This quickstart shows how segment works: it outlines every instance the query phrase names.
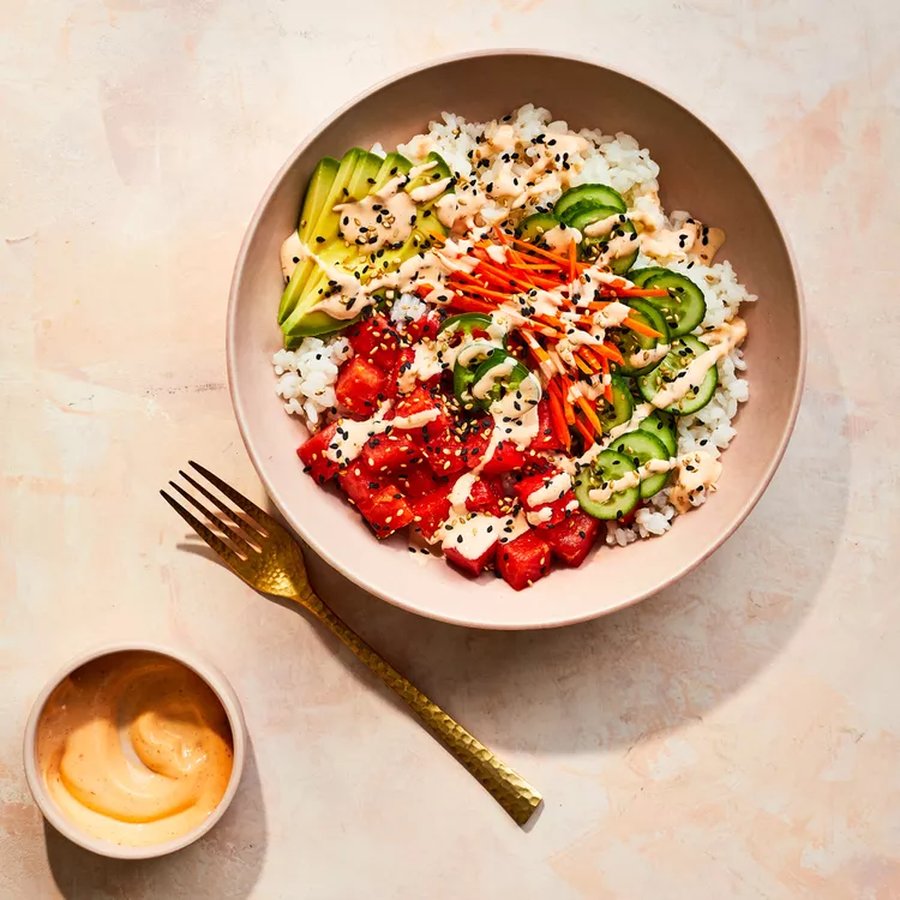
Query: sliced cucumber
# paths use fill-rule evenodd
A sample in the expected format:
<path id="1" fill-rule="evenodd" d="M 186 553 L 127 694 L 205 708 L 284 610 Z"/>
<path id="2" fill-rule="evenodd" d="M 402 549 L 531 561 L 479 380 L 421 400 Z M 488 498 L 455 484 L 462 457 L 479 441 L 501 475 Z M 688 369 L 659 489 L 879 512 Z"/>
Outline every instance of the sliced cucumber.
<path id="1" fill-rule="evenodd" d="M 673 415 L 661 410 L 657 410 L 640 423 L 639 428 L 650 433 L 662 442 L 665 446 L 669 455 L 674 456 L 677 451 L 677 439 L 675 431 Z"/>
<path id="2" fill-rule="evenodd" d="M 668 460 L 669 456 L 668 450 L 661 440 L 648 431 L 639 429 L 623 435 L 610 444 L 609 448 L 630 458 L 639 469 L 652 459 L 663 460 Z M 640 499 L 648 499 L 660 491 L 667 483 L 670 472 L 663 472 L 654 474 L 640 482 Z"/>
<path id="3" fill-rule="evenodd" d="M 652 350 L 660 344 L 668 344 L 670 339 L 668 326 L 662 314 L 648 302 L 640 298 L 635 298 L 628 301 L 633 311 L 631 317 L 662 333 L 661 339 L 638 334 L 631 330 L 624 330 L 619 339 L 619 346 L 625 361 L 618 369 L 622 374 L 633 376 L 645 374 L 651 371 L 659 365 L 662 358 L 642 366 L 632 366 L 628 361 L 631 355 L 638 352 Z"/>
<path id="4" fill-rule="evenodd" d="M 420 173 L 410 180 L 405 187 L 406 192 L 411 192 L 417 188 L 426 186 L 438 181 L 448 178 L 452 178 L 452 173 L 449 167 L 442 157 L 437 152 L 430 152 L 426 158 L 422 165 L 428 165 L 434 163 L 427 170 Z M 451 185 L 448 189 L 453 189 Z"/>
<path id="5" fill-rule="evenodd" d="M 642 286 L 651 289 L 667 289 L 670 296 L 663 298 L 648 298 L 651 303 L 662 312 L 669 324 L 672 337 L 678 337 L 688 334 L 701 324 L 706 313 L 706 305 L 702 290 L 692 281 L 681 273 L 667 272 L 649 277 Z"/>
<path id="6" fill-rule="evenodd" d="M 651 372 L 638 378 L 637 383 L 643 397 L 652 404 L 655 396 L 668 385 L 680 378 L 687 378 L 686 371 L 695 359 L 707 351 L 709 347 L 691 335 L 686 335 L 680 339 L 673 341 L 671 349 L 658 367 Z M 665 409 L 679 416 L 694 413 L 706 405 L 712 397 L 718 384 L 718 373 L 717 364 L 712 364 L 697 384 L 695 380 L 688 387 L 683 397 Z"/>
<path id="7" fill-rule="evenodd" d="M 337 159 L 325 156 L 318 162 L 310 178 L 304 198 L 298 229 L 298 233 L 301 241 L 306 242 L 308 237 L 312 222 L 318 219 L 340 168 L 341 164 Z"/>
<path id="8" fill-rule="evenodd" d="M 520 223 L 517 229 L 517 234 L 523 241 L 534 242 L 546 232 L 551 230 L 559 225 L 559 221 L 552 215 L 548 213 L 535 213 L 524 218 Z"/>
<path id="9" fill-rule="evenodd" d="M 601 396 L 599 400 L 597 414 L 605 433 L 617 426 L 629 421 L 633 415 L 634 403 L 632 395 L 627 382 L 620 375 L 613 375 L 611 379 L 613 398 L 612 405 Z"/>
<path id="10" fill-rule="evenodd" d="M 647 280 L 657 275 L 669 274 L 671 270 L 658 266 L 652 266 L 633 270 L 627 273 L 625 277 L 636 285 L 642 287 L 646 285 Z"/>
<path id="11" fill-rule="evenodd" d="M 587 226 L 611 217 L 611 216 L 620 217 L 624 220 L 624 214 L 609 206 L 600 206 L 591 201 L 583 201 L 567 209 L 565 223 L 579 229 L 583 233 Z"/>
<path id="12" fill-rule="evenodd" d="M 562 194 L 555 204 L 554 213 L 560 219 L 567 209 L 582 201 L 593 201 L 599 206 L 609 207 L 619 212 L 625 213 L 627 208 L 625 201 L 619 193 L 607 185 L 599 184 L 584 184 L 568 190 Z"/>
<path id="13" fill-rule="evenodd" d="M 640 489 L 638 485 L 616 493 L 603 502 L 592 500 L 589 495 L 590 491 L 616 480 L 630 472 L 634 472 L 637 468 L 629 457 L 615 451 L 607 449 L 598 454 L 590 464 L 581 467 L 575 478 L 575 495 L 582 509 L 591 516 L 604 520 L 620 519 L 632 511 L 640 500 Z"/>
<path id="14" fill-rule="evenodd" d="M 582 241 L 581 247 L 582 257 L 589 260 L 595 259 L 607 249 L 607 245 L 613 240 L 628 235 L 633 235 L 635 239 L 630 242 L 634 248 L 612 259 L 608 265 L 614 274 L 623 275 L 632 267 L 637 258 L 639 250 L 639 245 L 636 228 L 631 221 L 627 219 L 623 222 L 617 222 L 606 235 L 588 238 Z"/>

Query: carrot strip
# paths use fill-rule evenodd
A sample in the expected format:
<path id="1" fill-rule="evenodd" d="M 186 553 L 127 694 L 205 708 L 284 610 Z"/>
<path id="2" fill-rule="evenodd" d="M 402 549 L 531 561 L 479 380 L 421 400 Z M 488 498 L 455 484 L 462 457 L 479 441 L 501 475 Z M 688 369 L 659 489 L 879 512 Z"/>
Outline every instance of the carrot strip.
<path id="1" fill-rule="evenodd" d="M 455 290 L 460 291 L 491 298 L 506 301 L 510 300 L 510 295 L 484 287 L 476 280 L 472 279 L 471 283 L 459 284 L 454 284 L 452 281 L 447 283 Z"/>
<path id="2" fill-rule="evenodd" d="M 595 360 L 593 356 L 586 347 L 581 346 L 576 353 L 576 359 L 580 359 L 583 364 L 588 366 L 590 374 L 593 374 L 597 369 L 599 364 Z"/>
<path id="3" fill-rule="evenodd" d="M 662 337 L 662 334 L 651 327 L 644 324 L 635 319 L 628 317 L 623 320 L 623 324 L 637 333 L 648 337 L 657 338 Z"/>
<path id="4" fill-rule="evenodd" d="M 584 373 L 589 375 L 593 374 L 593 368 L 587 363 L 584 360 L 581 355 L 575 355 L 574 357 L 577 367 Z"/>
<path id="5" fill-rule="evenodd" d="M 512 284 L 516 284 L 522 287 L 526 290 L 531 290 L 534 286 L 526 281 L 501 268 L 490 262 L 490 258 L 486 252 L 483 251 L 475 254 L 481 261 L 478 266 L 478 270 L 486 274 L 491 274 L 495 277 L 506 279 Z"/>
<path id="6" fill-rule="evenodd" d="M 669 291 L 662 289 L 652 289 L 615 287 L 607 285 L 601 285 L 600 290 L 605 295 L 622 297 L 643 298 L 659 298 L 669 296 Z"/>
<path id="7" fill-rule="evenodd" d="M 575 426 L 581 435 L 585 442 L 586 446 L 591 446 L 595 443 L 594 432 L 584 423 L 579 419 L 575 421 Z"/>
<path id="8" fill-rule="evenodd" d="M 571 445 L 571 438 L 565 418 L 560 400 L 557 392 L 552 390 L 548 390 L 548 401 L 551 418 L 551 422 L 555 435 L 563 444 L 568 452 Z M 554 382 L 550 382 L 549 388 L 554 386 Z"/>
<path id="9" fill-rule="evenodd" d="M 569 392 L 571 385 L 568 378 L 564 375 L 560 375 L 561 389 L 561 398 L 566 422 L 570 425 L 575 425 L 575 413 L 569 396 Z"/>
<path id="10" fill-rule="evenodd" d="M 589 401 L 583 396 L 577 396 L 576 402 L 598 435 L 602 435 L 603 431 L 602 425 Z"/>
<path id="11" fill-rule="evenodd" d="M 614 345 L 608 344 L 599 344 L 583 345 L 587 352 L 596 357 L 599 364 L 604 357 L 616 363 L 620 364 L 624 361 L 621 352 Z"/>
<path id="12" fill-rule="evenodd" d="M 601 367 L 604 378 L 604 397 L 609 403 L 613 403 L 613 392 L 611 383 L 607 383 L 606 380 L 610 372 L 610 365 L 609 360 L 604 356 L 601 361 Z"/>
<path id="13" fill-rule="evenodd" d="M 513 239 L 514 244 L 527 247 L 531 253 L 544 257 L 558 263 L 561 268 L 568 268 L 570 262 L 567 258 L 519 240 Z M 579 271 L 590 267 L 587 263 L 576 262 L 576 267 Z"/>
<path id="14" fill-rule="evenodd" d="M 576 276 L 576 266 L 575 245 L 572 241 L 568 246 L 568 260 L 569 282 L 574 281 Z"/>
<path id="15" fill-rule="evenodd" d="M 447 304 L 447 307 L 462 312 L 491 312 L 496 308 L 491 304 L 474 298 L 459 294 L 453 294 Z"/>

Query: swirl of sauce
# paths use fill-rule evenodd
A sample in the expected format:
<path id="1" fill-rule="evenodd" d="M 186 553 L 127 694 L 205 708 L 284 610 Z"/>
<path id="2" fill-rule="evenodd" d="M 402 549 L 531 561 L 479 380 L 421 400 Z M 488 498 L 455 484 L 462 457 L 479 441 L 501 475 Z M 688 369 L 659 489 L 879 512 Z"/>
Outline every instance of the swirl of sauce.
<path id="1" fill-rule="evenodd" d="M 92 660 L 69 675 L 50 695 L 40 715 L 37 731 L 37 763 L 49 792 L 65 817 L 80 829 L 100 839 L 121 845 L 144 846 L 172 840 L 196 828 L 216 809 L 226 790 L 233 766 L 233 738 L 224 707 L 211 688 L 194 671 L 173 658 L 147 651 L 123 651 Z"/>

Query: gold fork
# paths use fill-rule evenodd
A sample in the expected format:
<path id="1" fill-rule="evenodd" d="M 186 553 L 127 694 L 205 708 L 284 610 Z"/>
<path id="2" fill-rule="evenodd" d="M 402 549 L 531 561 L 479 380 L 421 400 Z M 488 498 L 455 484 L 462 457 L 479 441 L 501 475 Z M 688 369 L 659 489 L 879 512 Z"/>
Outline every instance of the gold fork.
<path id="1" fill-rule="evenodd" d="M 263 593 L 292 600 L 302 606 L 335 635 L 390 688 L 395 691 L 446 748 L 482 785 L 520 826 L 525 825 L 541 803 L 540 794 L 374 651 L 317 596 L 310 586 L 301 549 L 294 537 L 270 515 L 204 467 L 191 460 L 190 465 L 245 514 L 241 515 L 185 471 L 178 472 L 190 485 L 220 512 L 215 512 L 173 481 L 168 484 L 209 521 L 205 524 L 164 490 L 159 493 L 245 583 Z"/>

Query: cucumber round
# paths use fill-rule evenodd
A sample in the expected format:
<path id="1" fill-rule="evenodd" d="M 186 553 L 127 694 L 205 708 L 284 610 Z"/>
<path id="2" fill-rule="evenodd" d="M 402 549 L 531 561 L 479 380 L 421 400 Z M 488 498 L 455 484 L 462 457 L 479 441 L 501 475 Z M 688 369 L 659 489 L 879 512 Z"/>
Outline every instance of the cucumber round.
<path id="1" fill-rule="evenodd" d="M 681 273 L 667 272 L 649 277 L 642 286 L 648 289 L 667 289 L 670 296 L 663 298 L 648 298 L 651 303 L 662 312 L 670 326 L 671 337 L 678 337 L 688 334 L 701 324 L 706 313 L 706 304 L 702 290 L 692 281 Z"/>
<path id="2" fill-rule="evenodd" d="M 661 441 L 666 447 L 669 456 L 674 456 L 677 451 L 677 440 L 673 416 L 663 410 L 657 410 L 640 423 L 639 429 L 648 432 Z"/>
<path id="3" fill-rule="evenodd" d="M 612 188 L 607 185 L 599 184 L 583 184 L 565 191 L 557 201 L 554 208 L 554 214 L 560 219 L 565 211 L 577 203 L 590 200 L 601 206 L 606 206 L 623 213 L 628 209 L 622 196 Z"/>
<path id="4" fill-rule="evenodd" d="M 669 452 L 661 440 L 648 431 L 639 429 L 621 436 L 611 443 L 609 448 L 630 458 L 638 469 L 644 465 L 652 459 L 669 460 Z M 648 499 L 660 491 L 667 483 L 670 472 L 663 472 L 654 474 L 642 480 L 639 487 L 641 499 Z"/>
<path id="5" fill-rule="evenodd" d="M 559 225 L 559 221 L 552 214 L 546 213 L 535 213 L 524 218 L 520 223 L 517 229 L 517 234 L 522 240 L 533 243 L 537 240 L 546 232 L 551 230 Z"/>
<path id="6" fill-rule="evenodd" d="M 635 269 L 627 273 L 626 276 L 631 282 L 640 287 L 645 286 L 648 279 L 657 275 L 669 274 L 671 270 L 658 266 L 652 266 L 639 269 Z"/>
<path id="7" fill-rule="evenodd" d="M 561 220 L 566 224 L 582 230 L 588 225 L 612 216 L 621 216 L 625 215 L 615 208 L 599 204 L 592 200 L 587 200 L 576 203 L 565 211 Z"/>
<path id="8" fill-rule="evenodd" d="M 612 375 L 611 382 L 613 400 L 611 404 L 604 399 L 602 395 L 598 398 L 598 405 L 597 414 L 605 433 L 617 426 L 629 421 L 633 415 L 634 403 L 632 395 L 627 382 L 620 375 Z"/>
<path id="9" fill-rule="evenodd" d="M 590 260 L 595 258 L 604 251 L 607 243 L 615 238 L 625 235 L 635 235 L 635 239 L 632 241 L 633 249 L 626 253 L 612 259 L 608 265 L 614 274 L 623 275 L 633 266 L 637 258 L 639 250 L 639 243 L 636 237 L 637 233 L 635 225 L 627 219 L 623 222 L 617 222 L 607 234 L 603 236 L 586 238 L 582 241 L 581 248 L 582 258 Z"/>
<path id="10" fill-rule="evenodd" d="M 625 375 L 634 376 L 646 374 L 654 369 L 661 361 L 652 362 L 640 367 L 633 367 L 627 362 L 631 354 L 643 350 L 653 350 L 659 343 L 668 344 L 670 339 L 669 328 L 662 314 L 648 302 L 640 298 L 635 298 L 628 301 L 633 311 L 631 317 L 660 332 L 663 336 L 658 339 L 627 330 L 622 333 L 619 340 L 619 347 L 626 361 L 619 365 L 619 371 Z"/>
<path id="11" fill-rule="evenodd" d="M 575 496 L 584 511 L 597 519 L 606 520 L 620 519 L 632 511 L 640 501 L 640 489 L 638 485 L 616 493 L 603 502 L 594 501 L 589 496 L 589 492 L 636 470 L 636 466 L 628 456 L 606 448 L 601 452 L 588 464 L 581 467 L 575 477 Z"/>
<path id="12" fill-rule="evenodd" d="M 709 347 L 691 335 L 687 335 L 672 342 L 671 349 L 658 367 L 646 375 L 640 376 L 637 380 L 638 388 L 645 399 L 652 403 L 655 396 L 661 389 L 678 378 L 680 373 L 686 370 L 696 358 L 707 351 Z M 667 411 L 677 415 L 684 415 L 694 413 L 710 402 L 718 383 L 718 367 L 714 363 L 706 372 L 700 382 L 691 384 L 687 392 L 682 398 L 666 408 Z"/>

